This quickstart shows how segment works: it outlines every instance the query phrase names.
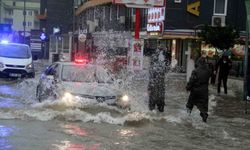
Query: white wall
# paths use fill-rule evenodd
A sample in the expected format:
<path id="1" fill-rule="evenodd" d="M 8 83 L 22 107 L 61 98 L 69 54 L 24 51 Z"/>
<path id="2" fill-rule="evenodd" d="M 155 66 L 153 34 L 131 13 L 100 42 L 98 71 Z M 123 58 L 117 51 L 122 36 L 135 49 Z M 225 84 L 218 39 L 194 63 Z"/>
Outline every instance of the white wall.
<path id="1" fill-rule="evenodd" d="M 24 30 L 23 25 L 24 18 L 23 14 L 24 6 L 24 2 L 22 1 L 16 1 L 14 7 L 13 2 L 12 0 L 2 0 L 5 5 L 3 5 L 1 15 L 1 23 L 4 23 L 4 18 L 12 18 L 13 20 L 13 24 L 12 29 L 15 31 L 22 31 Z M 26 18 L 26 31 L 30 31 L 32 29 L 39 29 L 39 26 L 35 26 L 35 21 L 38 21 L 35 16 L 35 11 L 38 11 L 39 14 L 40 10 L 40 2 L 28 2 L 28 0 L 27 0 L 26 5 L 26 11 L 27 9 Z M 13 14 L 12 16 L 6 15 L 5 16 L 4 7 L 8 8 L 13 10 Z M 33 13 L 30 13 L 31 12 Z"/>
<path id="2" fill-rule="evenodd" d="M 24 19 L 23 12 L 22 10 L 14 10 L 13 13 L 13 29 L 17 31 L 23 31 L 23 23 Z M 31 29 L 35 29 L 35 18 L 34 11 L 30 10 L 27 11 L 26 20 L 26 31 L 30 31 Z M 32 14 L 29 14 L 30 13 Z"/>

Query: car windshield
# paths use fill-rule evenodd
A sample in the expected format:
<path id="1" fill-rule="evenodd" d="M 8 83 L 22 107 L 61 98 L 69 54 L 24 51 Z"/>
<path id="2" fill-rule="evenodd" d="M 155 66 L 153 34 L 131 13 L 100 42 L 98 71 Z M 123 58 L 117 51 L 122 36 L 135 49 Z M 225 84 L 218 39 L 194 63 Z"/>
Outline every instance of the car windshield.
<path id="1" fill-rule="evenodd" d="M 63 81 L 76 82 L 94 82 L 105 83 L 109 83 L 113 81 L 113 80 L 106 70 L 103 68 L 90 65 L 63 65 L 62 74 L 62 79 Z"/>
<path id="2" fill-rule="evenodd" d="M 95 68 L 91 66 L 75 65 L 65 65 L 63 66 L 62 75 L 62 79 L 63 81 L 80 82 L 94 82 L 95 80 Z"/>
<path id="3" fill-rule="evenodd" d="M 0 57 L 16 58 L 30 58 L 31 56 L 30 51 L 29 53 L 29 48 L 27 46 L 21 45 L 11 45 L 5 44 L 7 45 L 1 44 L 0 47 Z"/>
<path id="4" fill-rule="evenodd" d="M 109 72 L 107 70 L 100 66 L 97 66 L 96 72 L 96 76 L 99 83 L 113 83 L 114 80 L 113 79 Z"/>

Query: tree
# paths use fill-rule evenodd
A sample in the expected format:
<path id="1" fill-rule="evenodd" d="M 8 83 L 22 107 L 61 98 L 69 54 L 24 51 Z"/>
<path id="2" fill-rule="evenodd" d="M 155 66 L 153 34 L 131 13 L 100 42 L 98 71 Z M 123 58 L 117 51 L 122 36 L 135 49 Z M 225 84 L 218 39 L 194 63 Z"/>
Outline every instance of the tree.
<path id="1" fill-rule="evenodd" d="M 201 39 L 201 40 L 205 42 L 205 44 L 208 44 L 216 48 L 216 49 L 223 50 L 227 50 L 232 47 L 233 47 L 236 41 L 239 37 L 239 32 L 234 29 L 233 27 L 229 26 L 222 27 L 218 26 L 219 27 L 214 27 L 206 25 L 202 27 L 201 32 L 198 33 L 198 35 Z"/>

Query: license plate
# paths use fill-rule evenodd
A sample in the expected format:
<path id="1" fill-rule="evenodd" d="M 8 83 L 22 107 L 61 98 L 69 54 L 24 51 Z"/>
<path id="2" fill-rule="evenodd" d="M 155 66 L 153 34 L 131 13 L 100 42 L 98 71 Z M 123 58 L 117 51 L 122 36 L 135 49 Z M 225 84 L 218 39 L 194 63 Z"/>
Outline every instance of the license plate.
<path id="1" fill-rule="evenodd" d="M 10 73 L 9 76 L 12 77 L 21 77 L 21 74 L 14 73 Z"/>

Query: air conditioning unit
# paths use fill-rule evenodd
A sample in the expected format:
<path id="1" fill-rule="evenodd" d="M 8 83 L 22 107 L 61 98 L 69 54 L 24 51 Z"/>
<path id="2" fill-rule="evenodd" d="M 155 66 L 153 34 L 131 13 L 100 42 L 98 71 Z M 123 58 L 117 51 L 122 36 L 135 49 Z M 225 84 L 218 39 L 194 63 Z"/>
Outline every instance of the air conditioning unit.
<path id="1" fill-rule="evenodd" d="M 120 16 L 119 22 L 122 24 L 126 23 L 125 22 L 125 16 Z"/>
<path id="2" fill-rule="evenodd" d="M 212 26 L 216 27 L 221 26 L 219 27 L 224 27 L 225 25 L 225 16 L 212 16 Z"/>
<path id="3" fill-rule="evenodd" d="M 175 3 L 181 3 L 181 0 L 174 0 Z"/>

